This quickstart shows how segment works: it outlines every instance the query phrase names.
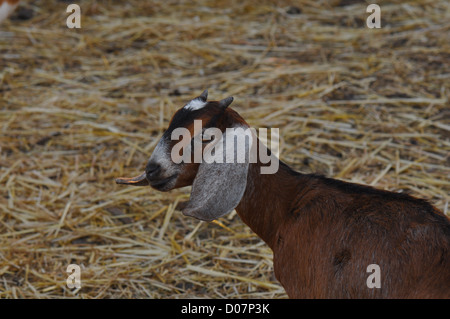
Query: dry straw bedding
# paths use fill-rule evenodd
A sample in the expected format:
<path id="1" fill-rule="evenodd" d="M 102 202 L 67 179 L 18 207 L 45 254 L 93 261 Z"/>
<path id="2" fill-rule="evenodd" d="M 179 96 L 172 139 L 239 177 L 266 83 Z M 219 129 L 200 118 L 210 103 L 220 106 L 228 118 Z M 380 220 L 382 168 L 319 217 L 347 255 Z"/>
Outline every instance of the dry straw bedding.
<path id="1" fill-rule="evenodd" d="M 35 1 L 24 4 L 0 30 L 0 298 L 169 298 L 192 297 L 225 298 L 286 298 L 286 293 L 273 277 L 272 252 L 234 213 L 211 224 L 184 217 L 175 207 L 177 202 L 189 196 L 189 188 L 162 193 L 146 188 L 123 187 L 114 183 L 115 177 L 140 173 L 174 111 L 207 87 L 213 99 L 235 96 L 234 108 L 254 127 L 280 128 L 282 159 L 297 170 L 317 173 L 426 198 L 449 215 L 450 90 L 450 6 L 448 1 L 382 1 L 382 29 L 368 29 L 365 25 L 367 3 L 362 1 L 197 1 L 78 1 L 82 10 L 82 29 L 67 29 L 66 1 Z M 71 263 L 80 264 L 82 287 L 74 291 L 66 287 L 66 266 Z"/>

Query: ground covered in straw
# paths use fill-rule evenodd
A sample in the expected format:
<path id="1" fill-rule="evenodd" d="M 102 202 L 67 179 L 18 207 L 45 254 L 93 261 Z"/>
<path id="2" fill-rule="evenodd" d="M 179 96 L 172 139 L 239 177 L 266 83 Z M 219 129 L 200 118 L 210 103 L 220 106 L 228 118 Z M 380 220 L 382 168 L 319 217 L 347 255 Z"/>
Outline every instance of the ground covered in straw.
<path id="1" fill-rule="evenodd" d="M 30 0 L 0 27 L 0 298 L 180 298 L 187 297 L 230 298 L 285 298 L 286 294 L 274 277 L 271 250 L 233 213 L 212 224 L 184 217 L 176 208 L 176 203 L 189 197 L 189 188 L 161 194 L 150 189 L 116 185 L 113 178 L 141 174 L 155 145 L 175 110 L 208 87 L 211 99 L 221 99 L 231 95 L 236 98 L 233 107 L 254 127 L 280 127 L 282 160 L 302 172 L 313 172 L 426 198 L 449 215 L 450 88 L 450 6 L 448 1 L 382 1 L 381 29 L 368 29 L 365 24 L 367 3 L 362 1 L 250 1 L 162 1 L 76 1 L 82 9 L 81 29 L 67 29 L 66 1 Z M 71 290 L 66 285 L 66 267 L 72 263 L 81 265 L 81 289 Z"/>

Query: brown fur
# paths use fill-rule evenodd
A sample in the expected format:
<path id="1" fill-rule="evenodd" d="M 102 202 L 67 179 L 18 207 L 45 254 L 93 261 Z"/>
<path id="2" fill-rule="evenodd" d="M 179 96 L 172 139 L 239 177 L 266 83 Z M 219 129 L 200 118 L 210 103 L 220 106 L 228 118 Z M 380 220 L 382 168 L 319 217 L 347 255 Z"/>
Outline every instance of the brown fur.
<path id="1" fill-rule="evenodd" d="M 276 276 L 291 298 L 450 298 L 450 223 L 448 218 L 426 201 L 404 194 L 380 190 L 367 186 L 349 183 L 312 174 L 307 175 L 296 172 L 280 161 L 280 167 L 277 174 L 260 175 L 261 162 L 250 164 L 246 190 L 236 210 L 243 221 L 270 246 L 274 254 L 274 270 Z M 247 124 L 239 114 L 229 107 L 216 123 L 222 131 L 236 123 Z M 379 264 L 381 275 L 381 288 L 368 288 L 366 282 L 368 275 L 367 266 L 371 264 Z"/>
<path id="2" fill-rule="evenodd" d="M 259 175 L 258 163 L 250 166 L 247 189 L 237 209 L 238 216 L 273 249 L 275 274 L 291 298 L 450 298 L 450 223 L 444 215 L 425 201 L 408 196 L 382 191 L 359 185 L 351 185 L 351 191 L 345 189 L 346 182 L 334 182 L 319 176 L 298 174 L 281 163 L 279 172 L 273 175 Z M 381 272 L 381 288 L 368 288 L 366 282 L 368 275 L 366 269 L 369 264 L 379 264 Z"/>
<path id="3" fill-rule="evenodd" d="M 305 175 L 294 171 L 281 161 L 277 174 L 260 175 L 260 163 L 250 164 L 246 191 L 236 211 L 245 223 L 273 249 L 275 275 L 291 298 L 450 298 L 450 223 L 448 218 L 426 201 L 404 194 L 400 194 L 314 175 Z M 369 274 L 366 270 L 369 264 L 379 264 L 381 273 L 381 288 L 367 288 L 366 281 Z"/>

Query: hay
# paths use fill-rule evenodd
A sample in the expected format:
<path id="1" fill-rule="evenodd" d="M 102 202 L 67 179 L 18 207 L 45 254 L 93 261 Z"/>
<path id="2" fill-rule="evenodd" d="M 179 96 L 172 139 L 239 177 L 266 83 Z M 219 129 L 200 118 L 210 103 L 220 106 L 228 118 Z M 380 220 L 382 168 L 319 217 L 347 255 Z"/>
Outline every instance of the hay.
<path id="1" fill-rule="evenodd" d="M 271 251 L 234 213 L 211 224 L 184 217 L 176 208 L 176 202 L 187 199 L 189 188 L 161 194 L 148 188 L 122 187 L 114 183 L 114 177 L 140 173 L 175 109 L 207 87 L 213 100 L 235 95 L 234 107 L 255 127 L 279 127 L 281 137 L 281 159 L 302 172 L 313 172 L 396 191 L 409 191 L 414 195 L 427 198 L 448 215 L 449 183 L 450 9 L 448 1 L 394 1 L 382 3 L 382 29 L 365 28 L 366 3 L 351 1 L 279 1 L 276 5 L 269 1 L 198 2 L 158 1 L 79 1 L 82 11 L 82 29 L 66 29 L 65 2 L 35 1 L 21 5 L 34 14 L 31 20 L 17 14 L 0 26 L 0 184 L 0 298 L 168 298 L 196 297 L 219 298 L 285 298 L 286 294 L 274 278 Z M 73 291 L 66 287 L 66 266 L 72 263 L 80 265 L 82 287 Z"/>

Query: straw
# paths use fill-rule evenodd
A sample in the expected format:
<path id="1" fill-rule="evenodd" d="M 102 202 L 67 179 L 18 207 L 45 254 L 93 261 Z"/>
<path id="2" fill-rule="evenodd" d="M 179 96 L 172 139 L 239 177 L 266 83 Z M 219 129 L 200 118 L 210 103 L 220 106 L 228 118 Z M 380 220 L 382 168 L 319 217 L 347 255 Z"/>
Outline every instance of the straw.
<path id="1" fill-rule="evenodd" d="M 19 19 L 17 12 L 0 27 L 0 298 L 287 298 L 286 294 L 273 275 L 272 251 L 233 213 L 210 224 L 183 216 L 176 204 L 189 198 L 190 187 L 163 193 L 148 188 L 115 185 L 114 178 L 141 174 L 156 144 L 175 111 L 207 88 L 211 99 L 222 99 L 232 95 L 235 100 L 231 106 L 255 128 L 280 128 L 280 159 L 303 173 L 316 173 L 426 198 L 448 215 L 450 196 L 450 102 L 450 9 L 448 1 L 391 1 L 381 3 L 381 29 L 369 29 L 365 24 L 367 3 L 352 1 L 267 1 L 243 0 L 233 4 L 217 1 L 176 2 L 158 1 L 78 1 L 82 14 L 82 29 L 68 29 L 65 24 L 67 4 L 63 1 L 21 1 L 20 7 L 34 12 L 31 19 Z M 73 291 L 66 286 L 68 264 L 80 265 L 82 287 Z"/>

